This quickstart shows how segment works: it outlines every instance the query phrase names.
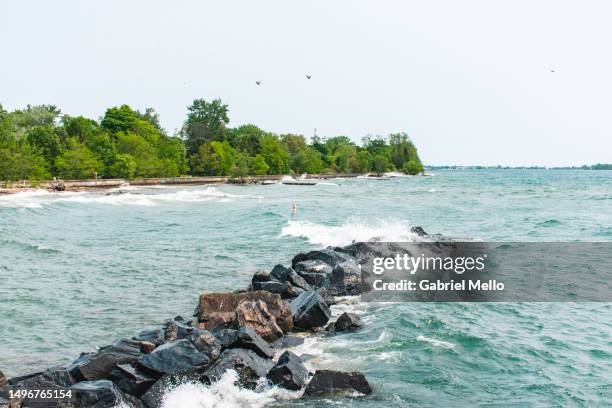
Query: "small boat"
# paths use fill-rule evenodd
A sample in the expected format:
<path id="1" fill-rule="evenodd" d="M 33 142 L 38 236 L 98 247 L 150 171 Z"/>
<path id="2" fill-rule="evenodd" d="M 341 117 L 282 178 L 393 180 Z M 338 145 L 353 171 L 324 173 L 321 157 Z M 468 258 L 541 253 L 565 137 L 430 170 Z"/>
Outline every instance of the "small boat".
<path id="1" fill-rule="evenodd" d="M 259 184 L 265 185 L 269 185 L 278 184 L 278 181 L 276 180 L 264 180 Z"/>

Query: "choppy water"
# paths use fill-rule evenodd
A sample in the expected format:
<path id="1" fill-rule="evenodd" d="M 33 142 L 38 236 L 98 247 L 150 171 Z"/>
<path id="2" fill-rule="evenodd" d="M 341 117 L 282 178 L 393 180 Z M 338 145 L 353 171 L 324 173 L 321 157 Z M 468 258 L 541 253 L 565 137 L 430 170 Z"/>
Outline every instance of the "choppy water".
<path id="1" fill-rule="evenodd" d="M 176 314 L 191 315 L 200 291 L 232 290 L 247 285 L 254 270 L 288 262 L 295 253 L 314 247 L 345 244 L 374 237 L 391 240 L 411 240 L 410 225 L 422 225 L 428 232 L 493 241 L 612 241 L 612 171 L 468 170 L 435 172 L 433 177 L 400 177 L 387 181 L 357 179 L 329 180 L 314 187 L 288 186 L 216 186 L 126 189 L 119 196 L 94 193 L 24 193 L 0 198 L 0 368 L 10 376 L 68 361 L 80 352 L 90 350 Z M 365 399 L 293 400 L 295 393 L 266 388 L 257 394 L 234 387 L 231 377 L 211 388 L 187 385 L 168 396 L 168 406 L 199 407 L 201 403 L 292 406 L 418 407 L 511 406 L 609 406 L 612 392 L 612 306 L 608 304 L 537 303 L 458 304 L 361 304 L 336 307 L 336 315 L 349 308 L 361 314 L 367 325 L 360 332 L 309 340 L 297 351 L 312 355 L 309 366 L 363 371 L 374 386 L 374 395 Z M 297 202 L 297 215 L 291 216 L 291 203 Z"/>

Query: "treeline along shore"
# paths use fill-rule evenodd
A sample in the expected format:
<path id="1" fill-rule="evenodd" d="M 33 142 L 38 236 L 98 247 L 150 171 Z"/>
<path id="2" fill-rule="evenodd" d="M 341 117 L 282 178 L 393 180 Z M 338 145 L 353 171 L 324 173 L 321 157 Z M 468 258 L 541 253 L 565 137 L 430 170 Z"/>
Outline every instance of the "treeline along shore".
<path id="1" fill-rule="evenodd" d="M 202 293 L 192 318 L 176 317 L 142 331 L 134 337 L 120 339 L 93 352 L 83 353 L 66 366 L 52 367 L 42 371 L 8 379 L 0 372 L 0 408 L 31 406 L 40 398 L 27 392 L 33 390 L 52 390 L 57 407 L 93 407 L 102 408 L 120 406 L 157 408 L 163 406 L 164 395 L 181 383 L 212 384 L 226 375 L 234 376 L 240 386 L 252 389 L 265 383 L 294 391 L 297 397 L 310 398 L 369 395 L 374 391 L 363 373 L 331 370 L 310 370 L 307 355 L 294 353 L 291 349 L 302 344 L 307 336 L 333 336 L 340 332 L 359 330 L 364 324 L 355 313 L 344 312 L 334 321 L 330 306 L 343 301 L 350 295 L 359 295 L 370 290 L 367 271 L 360 267 L 382 253 L 379 246 L 359 242 L 343 247 L 332 247 L 298 254 L 286 265 L 278 264 L 269 271 L 256 271 L 247 288 L 225 293 Z M 412 231 L 422 236 L 427 235 L 419 226 Z"/>
<path id="2" fill-rule="evenodd" d="M 197 98 L 188 108 L 184 124 L 176 134 L 170 134 L 161 126 L 158 114 L 151 107 L 142 112 L 125 105 L 110 108 L 97 120 L 79 116 L 65 115 L 54 105 L 29 106 L 9 112 L 0 106 L 0 181 L 11 182 L 26 180 L 32 182 L 57 178 L 66 180 L 168 178 L 183 176 L 220 176 L 239 178 L 249 175 L 261 176 L 265 175 L 351 173 L 401 171 L 412 175 L 424 171 L 416 148 L 406 133 L 396 133 L 385 136 L 365 136 L 360 146 L 346 136 L 321 138 L 315 135 L 308 142 L 302 134 L 277 134 L 263 130 L 252 124 L 229 128 L 229 107 L 219 99 L 208 101 Z"/>

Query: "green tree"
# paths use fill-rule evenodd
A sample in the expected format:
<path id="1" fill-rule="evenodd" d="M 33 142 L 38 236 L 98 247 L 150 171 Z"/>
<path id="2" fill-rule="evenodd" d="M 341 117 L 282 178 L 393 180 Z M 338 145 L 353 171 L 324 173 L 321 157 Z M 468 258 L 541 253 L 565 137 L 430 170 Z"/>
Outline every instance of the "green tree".
<path id="1" fill-rule="evenodd" d="M 377 154 L 379 155 L 374 156 L 371 163 L 371 167 L 372 171 L 373 171 L 380 174 L 385 172 L 389 169 L 390 163 L 390 162 L 387 156 L 381 154 Z"/>
<path id="2" fill-rule="evenodd" d="M 132 110 L 130 106 L 124 104 L 119 107 L 113 107 L 106 110 L 105 114 L 100 123 L 103 128 L 107 129 L 113 133 L 124 132 L 132 130 L 137 121 L 140 119 L 136 111 Z"/>
<path id="3" fill-rule="evenodd" d="M 36 181 L 48 179 L 50 175 L 47 169 L 47 164 L 43 156 L 36 152 L 37 151 L 27 144 L 14 142 L 15 143 L 6 143 L 0 146 L 0 180 L 11 181 L 23 180 L 27 179 Z"/>
<path id="4" fill-rule="evenodd" d="M 68 149 L 56 158 L 55 165 L 59 176 L 65 179 L 86 179 L 93 178 L 95 172 L 100 172 L 103 168 L 103 164 L 95 158 L 94 154 L 85 146 L 79 144 L 75 139 L 70 140 Z"/>
<path id="5" fill-rule="evenodd" d="M 406 174 L 415 175 L 423 172 L 423 167 L 420 161 L 412 160 L 410 160 L 405 162 L 403 166 L 403 170 Z"/>
<path id="6" fill-rule="evenodd" d="M 269 169 L 269 167 L 266 162 L 263 156 L 259 154 L 255 156 L 251 162 L 251 173 L 255 175 L 263 175 L 267 173 Z"/>
<path id="7" fill-rule="evenodd" d="M 307 173 L 316 174 L 320 173 L 323 168 L 323 162 L 321 159 L 321 153 L 317 150 L 311 147 L 307 147 L 298 151 L 294 156 L 291 163 L 291 168 L 297 173 Z"/>
<path id="8" fill-rule="evenodd" d="M 55 169 L 54 163 L 56 158 L 62 151 L 62 147 L 60 139 L 55 128 L 51 125 L 38 125 L 31 128 L 26 132 L 26 139 L 27 143 L 38 151 L 45 160 L 47 168 L 53 173 Z"/>
<path id="9" fill-rule="evenodd" d="M 188 107 L 188 111 L 187 119 L 183 128 L 183 132 L 186 139 L 185 143 L 190 154 L 197 152 L 199 146 L 205 142 L 216 141 L 224 141 L 225 127 L 229 123 L 228 110 L 228 106 L 222 103 L 221 99 L 216 99 L 210 102 L 208 102 L 203 99 L 197 99 Z"/>
<path id="10" fill-rule="evenodd" d="M 268 134 L 261 138 L 261 154 L 269 167 L 269 174 L 286 174 L 288 171 L 288 165 L 289 157 L 287 152 L 283 147 L 276 135 Z"/>
<path id="11" fill-rule="evenodd" d="M 301 150 L 306 148 L 307 146 L 305 138 L 301 135 L 291 134 L 285 134 L 280 136 L 280 140 L 285 149 L 288 153 L 290 157 L 292 157 L 297 154 Z"/>

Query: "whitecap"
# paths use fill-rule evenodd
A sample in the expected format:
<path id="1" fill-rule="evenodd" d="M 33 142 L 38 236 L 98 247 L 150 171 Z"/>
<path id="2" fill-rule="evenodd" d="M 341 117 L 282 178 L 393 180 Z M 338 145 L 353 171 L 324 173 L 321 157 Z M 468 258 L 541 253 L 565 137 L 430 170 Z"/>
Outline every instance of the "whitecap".
<path id="1" fill-rule="evenodd" d="M 288 400 L 300 398 L 302 391 L 290 391 L 274 386 L 270 386 L 262 381 L 255 390 L 251 390 L 237 386 L 238 374 L 233 370 L 229 370 L 216 382 L 209 385 L 190 383 L 184 383 L 174 388 L 163 397 L 162 408 L 225 408 L 229 407 L 242 408 L 260 408 L 279 400 Z"/>
<path id="2" fill-rule="evenodd" d="M 404 221 L 384 220 L 374 224 L 369 224 L 358 219 L 350 219 L 342 225 L 338 226 L 332 226 L 305 221 L 291 220 L 281 230 L 280 237 L 295 237 L 306 238 L 312 245 L 329 246 L 342 246 L 350 244 L 353 242 L 362 242 L 374 239 L 389 242 L 412 242 L 418 240 L 418 236 L 410 231 L 410 225 Z"/>
<path id="3" fill-rule="evenodd" d="M 422 335 L 418 335 L 416 339 L 421 342 L 426 342 L 436 347 L 438 347 L 448 349 L 453 349 L 457 346 L 454 343 L 448 342 L 427 337 Z"/>

